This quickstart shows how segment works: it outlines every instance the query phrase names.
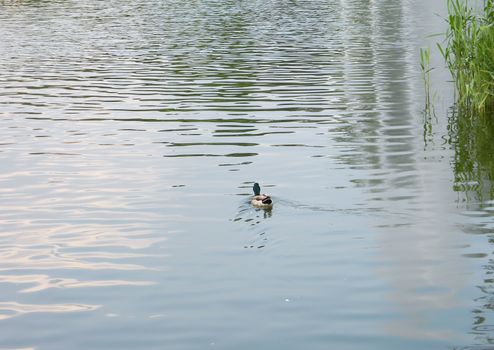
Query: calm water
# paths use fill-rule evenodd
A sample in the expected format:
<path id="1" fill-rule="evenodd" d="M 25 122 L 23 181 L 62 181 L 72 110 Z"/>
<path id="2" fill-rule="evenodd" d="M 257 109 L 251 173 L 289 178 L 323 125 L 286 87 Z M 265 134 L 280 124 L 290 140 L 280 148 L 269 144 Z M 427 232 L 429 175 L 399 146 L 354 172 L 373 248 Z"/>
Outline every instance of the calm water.
<path id="1" fill-rule="evenodd" d="M 494 349 L 494 267 L 493 256 L 494 204 L 492 200 L 489 137 L 462 137 L 461 128 L 449 123 L 452 92 L 439 57 L 432 57 L 436 116 L 424 116 L 424 95 L 419 68 L 418 50 L 440 39 L 426 37 L 444 30 L 444 0 L 259 0 L 25 1 L 4 0 L 0 2 L 0 278 L 0 349 L 477 349 Z M 254 180 L 275 198 L 275 206 L 270 212 L 250 207 L 249 198 Z"/>

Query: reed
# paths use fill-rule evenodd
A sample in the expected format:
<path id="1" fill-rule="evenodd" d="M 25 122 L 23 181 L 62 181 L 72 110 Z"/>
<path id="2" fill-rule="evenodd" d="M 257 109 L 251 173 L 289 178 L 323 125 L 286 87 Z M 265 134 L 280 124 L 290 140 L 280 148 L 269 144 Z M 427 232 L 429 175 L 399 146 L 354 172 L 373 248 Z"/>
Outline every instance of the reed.
<path id="1" fill-rule="evenodd" d="M 430 73 L 432 69 L 430 66 L 430 48 L 420 48 L 420 65 L 422 74 L 422 78 L 424 83 L 425 89 L 425 114 L 430 115 L 432 101 L 431 92 L 431 80 Z"/>
<path id="2" fill-rule="evenodd" d="M 485 0 L 483 8 L 478 11 L 469 5 L 469 1 L 459 0 L 448 0 L 448 28 L 445 47 L 438 44 L 439 49 L 442 54 L 451 73 L 456 87 L 458 107 L 463 110 L 465 114 L 490 115 L 494 110 L 494 0 Z"/>

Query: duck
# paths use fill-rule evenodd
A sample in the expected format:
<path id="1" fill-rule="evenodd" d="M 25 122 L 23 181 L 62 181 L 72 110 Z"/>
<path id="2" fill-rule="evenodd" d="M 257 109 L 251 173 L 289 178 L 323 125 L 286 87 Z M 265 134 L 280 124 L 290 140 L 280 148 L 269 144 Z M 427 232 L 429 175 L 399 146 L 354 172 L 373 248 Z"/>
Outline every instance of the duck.
<path id="1" fill-rule="evenodd" d="M 256 207 L 261 208 L 266 208 L 264 209 L 272 208 L 273 204 L 271 197 L 265 194 L 261 194 L 261 189 L 259 183 L 254 183 L 253 188 L 254 195 L 251 200 L 251 204 Z"/>

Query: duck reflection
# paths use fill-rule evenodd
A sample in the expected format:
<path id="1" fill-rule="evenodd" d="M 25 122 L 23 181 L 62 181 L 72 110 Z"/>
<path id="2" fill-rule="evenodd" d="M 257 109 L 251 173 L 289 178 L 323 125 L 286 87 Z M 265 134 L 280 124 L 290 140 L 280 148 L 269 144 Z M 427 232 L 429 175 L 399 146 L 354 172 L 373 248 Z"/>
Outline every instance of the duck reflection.
<path id="1" fill-rule="evenodd" d="M 265 248 L 268 242 L 268 231 L 264 220 L 271 218 L 273 213 L 273 205 L 265 206 L 255 206 L 251 203 L 253 197 L 249 195 L 249 197 L 241 202 L 238 208 L 237 213 L 233 221 L 242 224 L 245 228 L 245 230 L 249 237 L 248 243 L 244 244 L 244 248 L 249 249 L 260 249 Z M 252 188 L 252 182 L 243 183 L 239 188 Z M 245 192 L 238 195 L 246 196 Z"/>

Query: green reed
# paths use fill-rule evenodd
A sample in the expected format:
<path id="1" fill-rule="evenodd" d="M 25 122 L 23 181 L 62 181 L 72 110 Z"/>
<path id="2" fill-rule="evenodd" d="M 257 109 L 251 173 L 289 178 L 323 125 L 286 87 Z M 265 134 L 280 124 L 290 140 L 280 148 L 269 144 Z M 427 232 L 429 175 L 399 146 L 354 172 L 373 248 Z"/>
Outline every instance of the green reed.
<path id="1" fill-rule="evenodd" d="M 430 48 L 420 48 L 420 60 L 421 74 L 424 85 L 425 91 L 425 104 L 423 112 L 424 118 L 424 131 L 423 135 L 424 139 L 424 144 L 427 146 L 428 143 L 432 142 L 433 138 L 432 121 L 432 117 L 435 113 L 434 112 L 433 97 L 431 91 L 431 72 L 433 68 L 430 67 Z"/>
<path id="2" fill-rule="evenodd" d="M 437 44 L 453 77 L 458 95 L 457 101 L 459 108 L 469 112 L 468 114 L 479 113 L 483 115 L 494 110 L 494 0 L 485 0 L 482 11 L 477 11 L 469 5 L 468 1 L 460 0 L 448 0 L 448 17 L 447 21 L 449 25 L 445 47 Z"/>
<path id="3" fill-rule="evenodd" d="M 420 62 L 422 77 L 424 83 L 425 89 L 425 99 L 426 97 L 425 106 L 425 113 L 430 115 L 432 101 L 431 94 L 431 82 L 430 73 L 432 69 L 430 66 L 430 48 L 424 48 L 426 49 L 420 48 Z"/>

